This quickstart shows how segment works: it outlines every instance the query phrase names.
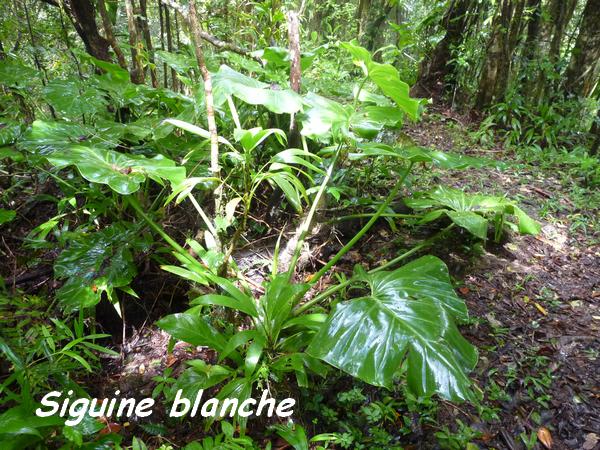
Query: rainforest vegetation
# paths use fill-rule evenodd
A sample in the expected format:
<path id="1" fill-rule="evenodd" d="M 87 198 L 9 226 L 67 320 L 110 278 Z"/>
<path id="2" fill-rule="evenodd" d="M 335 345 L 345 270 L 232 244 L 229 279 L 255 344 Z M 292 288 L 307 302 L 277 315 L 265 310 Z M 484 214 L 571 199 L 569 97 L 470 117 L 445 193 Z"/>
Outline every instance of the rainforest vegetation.
<path id="1" fill-rule="evenodd" d="M 0 3 L 0 449 L 452 449 L 600 449 L 600 0 L 5 0 Z M 216 401 L 293 400 L 292 415 L 244 415 L 242 408 L 212 417 L 169 414 L 172 403 L 201 392 Z M 152 413 L 84 414 L 68 405 L 87 407 L 92 399 L 153 403 Z M 61 413 L 37 415 L 44 396 L 59 392 Z"/>

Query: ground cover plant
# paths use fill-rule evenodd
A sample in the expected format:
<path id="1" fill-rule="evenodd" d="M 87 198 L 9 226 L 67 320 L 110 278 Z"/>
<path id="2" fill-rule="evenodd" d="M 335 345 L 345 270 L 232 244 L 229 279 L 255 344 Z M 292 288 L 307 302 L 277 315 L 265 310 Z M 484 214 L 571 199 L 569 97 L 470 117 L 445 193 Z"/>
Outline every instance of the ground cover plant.
<path id="1" fill-rule="evenodd" d="M 0 352 L 0 444 L 1 448 L 374 449 L 433 448 L 600 448 L 597 384 L 600 263 L 598 229 L 600 47 L 597 0 L 562 2 L 552 0 L 292 2 L 264 1 L 20 0 L 0 6 L 0 237 Z M 172 413 L 171 406 L 200 392 L 234 408 L 205 418 Z M 107 405 L 112 397 L 155 404 L 151 414 L 80 413 L 94 399 Z M 293 400 L 293 415 L 246 414 L 236 406 L 265 396 Z M 51 414 L 38 414 L 51 390 L 68 398 Z"/>

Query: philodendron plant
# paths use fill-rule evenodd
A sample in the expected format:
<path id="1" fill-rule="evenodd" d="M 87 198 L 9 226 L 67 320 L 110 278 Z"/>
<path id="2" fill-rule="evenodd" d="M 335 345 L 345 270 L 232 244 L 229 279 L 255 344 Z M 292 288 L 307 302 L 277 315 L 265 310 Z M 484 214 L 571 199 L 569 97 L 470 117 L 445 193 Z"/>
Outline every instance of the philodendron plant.
<path id="1" fill-rule="evenodd" d="M 385 200 L 363 228 L 320 270 L 311 276 L 308 283 L 293 283 L 296 253 L 288 272 L 274 273 L 264 286 L 264 293 L 257 298 L 242 284 L 218 276 L 211 270 L 179 256 L 188 279 L 215 286 L 215 291 L 194 299 L 188 311 L 163 318 L 156 323 L 175 338 L 214 349 L 219 357 L 216 365 L 200 360 L 190 361 L 189 366 L 176 383 L 173 392 L 180 388 L 191 394 L 200 389 L 221 385 L 218 397 L 237 397 L 240 401 L 251 396 L 254 389 L 259 387 L 277 390 L 270 382 L 284 379 L 286 372 L 293 373 L 299 386 L 307 386 L 311 375 L 324 375 L 330 365 L 373 385 L 391 389 L 397 376 L 404 373 L 409 387 L 419 396 L 437 393 L 445 398 L 458 401 L 471 398 L 468 374 L 477 361 L 477 350 L 460 335 L 456 324 L 467 319 L 466 305 L 454 292 L 445 264 L 434 256 L 424 256 L 396 270 L 383 270 L 391 265 L 368 272 L 357 266 L 354 276 L 343 285 L 347 288 L 363 288 L 349 292 L 363 292 L 366 286 L 371 292 L 338 302 L 328 313 L 329 297 L 339 290 L 334 288 L 305 301 L 306 294 L 368 230 L 389 206 L 403 186 L 415 162 L 433 162 L 435 158 L 428 151 L 406 152 L 380 146 L 366 146 L 359 142 L 373 130 L 388 124 L 385 120 L 374 126 L 373 120 L 382 114 L 400 112 L 401 116 L 417 117 L 420 102 L 408 97 L 408 87 L 402 84 L 394 67 L 373 62 L 369 54 L 354 43 L 347 43 L 348 48 L 369 79 L 387 96 L 385 110 L 359 108 L 362 85 L 356 94 L 353 107 L 309 93 L 303 100 L 304 110 L 301 115 L 302 133 L 306 138 L 333 143 L 328 166 L 300 233 L 297 250 L 300 246 L 340 154 L 353 157 L 392 157 L 396 161 L 397 179 Z M 223 308 L 234 311 L 238 324 L 223 326 L 211 318 L 213 308 Z M 250 82 L 223 68 L 215 83 L 244 81 L 250 87 Z M 266 108 L 273 109 L 272 97 L 264 95 Z M 245 100 L 235 88 L 225 91 Z M 238 417 L 239 423 L 244 426 L 247 419 Z M 397 262 L 414 251 L 393 260 Z"/>

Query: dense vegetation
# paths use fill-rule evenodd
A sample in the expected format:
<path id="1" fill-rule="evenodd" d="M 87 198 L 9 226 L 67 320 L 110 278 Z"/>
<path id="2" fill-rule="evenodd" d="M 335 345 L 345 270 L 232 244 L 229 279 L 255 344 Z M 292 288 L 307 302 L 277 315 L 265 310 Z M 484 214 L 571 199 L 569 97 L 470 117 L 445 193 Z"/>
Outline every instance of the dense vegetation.
<path id="1" fill-rule="evenodd" d="M 360 0 L 356 1 L 134 0 L 17 0 L 0 4 L 0 352 L 0 448 L 377 449 L 428 448 L 599 448 L 600 398 L 597 392 L 600 279 L 598 214 L 600 206 L 600 0 Z M 215 398 L 292 397 L 297 402 L 290 420 L 233 414 L 210 419 L 168 417 L 168 409 L 179 390 L 192 399 L 201 388 Z M 88 417 L 71 427 L 64 416 L 36 417 L 42 396 L 55 389 L 76 398 L 154 398 L 157 405 L 151 417 Z"/>

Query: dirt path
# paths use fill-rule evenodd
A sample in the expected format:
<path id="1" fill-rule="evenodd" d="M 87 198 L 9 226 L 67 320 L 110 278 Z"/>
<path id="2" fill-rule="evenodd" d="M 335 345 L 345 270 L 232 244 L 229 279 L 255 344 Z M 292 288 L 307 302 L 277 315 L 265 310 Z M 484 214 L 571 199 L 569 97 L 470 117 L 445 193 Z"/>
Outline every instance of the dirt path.
<path id="1" fill-rule="evenodd" d="M 466 300 L 474 323 L 462 331 L 481 351 L 475 377 L 484 397 L 481 406 L 464 414 L 451 407 L 439 418 L 455 430 L 457 418 L 482 432 L 481 439 L 477 441 L 482 447 L 516 449 L 525 448 L 523 439 L 535 434 L 543 440 L 549 434 L 554 442 L 553 449 L 600 449 L 600 259 L 599 230 L 592 228 L 600 213 L 598 206 L 588 205 L 587 210 L 577 208 L 557 173 L 545 173 L 533 167 L 512 166 L 503 171 L 482 169 L 431 174 L 434 182 L 453 186 L 469 192 L 504 193 L 519 200 L 524 209 L 543 224 L 540 236 L 514 236 L 501 246 L 488 245 L 483 254 L 471 258 L 459 253 L 437 250 L 453 272 L 466 274 L 460 292 Z M 508 163 L 514 162 L 512 156 L 496 151 L 481 151 L 471 146 L 459 127 L 446 125 L 456 120 L 448 118 L 419 124 L 418 130 L 409 130 L 408 134 L 416 143 L 478 156 L 503 158 Z M 555 205 L 550 214 L 545 212 L 549 205 Z M 582 217 L 591 219 L 592 223 L 581 221 Z M 574 226 L 577 220 L 587 226 Z"/>

